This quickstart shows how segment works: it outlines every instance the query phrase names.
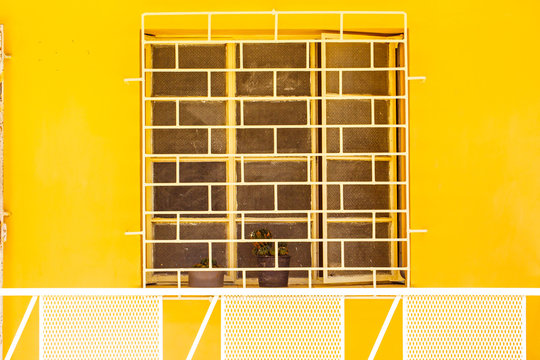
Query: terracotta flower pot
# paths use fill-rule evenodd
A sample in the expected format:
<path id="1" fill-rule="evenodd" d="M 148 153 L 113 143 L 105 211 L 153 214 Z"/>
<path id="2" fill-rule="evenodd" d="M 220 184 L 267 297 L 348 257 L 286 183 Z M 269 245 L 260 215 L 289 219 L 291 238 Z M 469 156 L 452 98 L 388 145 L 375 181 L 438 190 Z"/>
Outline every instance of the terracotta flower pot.
<path id="1" fill-rule="evenodd" d="M 189 271 L 188 280 L 189 287 L 223 287 L 224 281 L 224 277 L 225 271 Z"/>
<path id="2" fill-rule="evenodd" d="M 289 270 L 285 271 L 260 271 L 258 277 L 259 287 L 288 287 Z M 257 259 L 259 267 L 275 267 L 275 256 L 257 256 Z M 290 263 L 290 255 L 283 255 L 278 257 L 278 264 L 280 268 L 289 267 Z"/>

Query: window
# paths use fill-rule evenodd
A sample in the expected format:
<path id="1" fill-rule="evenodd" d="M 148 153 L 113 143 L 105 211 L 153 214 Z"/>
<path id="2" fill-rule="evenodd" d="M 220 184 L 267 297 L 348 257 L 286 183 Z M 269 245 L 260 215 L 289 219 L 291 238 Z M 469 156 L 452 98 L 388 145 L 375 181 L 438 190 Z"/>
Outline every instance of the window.
<path id="1" fill-rule="evenodd" d="M 251 253 L 250 231 L 264 227 L 272 231 L 275 241 L 287 241 L 291 258 L 290 283 L 307 284 L 396 282 L 404 281 L 406 230 L 406 154 L 404 146 L 406 140 L 403 33 L 319 32 L 315 34 L 292 33 L 275 40 L 235 37 L 212 41 L 148 36 L 144 49 L 145 78 L 144 117 L 145 277 L 147 283 L 177 283 L 183 274 L 203 257 L 211 257 L 229 271 L 226 280 L 232 284 L 251 283 L 256 276 L 256 259 Z"/>

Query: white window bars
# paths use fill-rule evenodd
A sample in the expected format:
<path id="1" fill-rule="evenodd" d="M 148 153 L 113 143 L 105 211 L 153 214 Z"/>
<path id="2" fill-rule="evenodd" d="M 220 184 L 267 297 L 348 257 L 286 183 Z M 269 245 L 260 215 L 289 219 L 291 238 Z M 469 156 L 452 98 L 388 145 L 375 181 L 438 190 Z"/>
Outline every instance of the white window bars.
<path id="1" fill-rule="evenodd" d="M 352 282 L 376 285 L 382 281 L 410 283 L 408 88 L 406 14 L 401 12 L 273 12 L 148 13 L 142 17 L 142 134 L 143 284 L 167 280 L 181 286 L 182 278 L 201 257 L 217 258 L 229 284 L 246 287 L 259 268 L 250 257 L 250 232 L 258 227 L 271 228 L 275 235 L 273 245 L 286 240 L 293 254 L 290 268 L 292 282 L 311 287 L 318 284 Z M 227 16 L 271 18 L 272 29 L 258 34 L 233 30 L 217 23 Z M 388 33 L 360 32 L 369 28 L 354 16 L 400 18 L 399 27 L 392 21 Z M 325 27 L 315 24 L 318 34 L 295 27 L 287 17 L 321 16 Z M 204 31 L 185 28 L 184 20 L 207 18 Z M 281 176 L 260 176 L 266 171 L 276 174 L 280 168 Z M 276 252 L 273 270 L 281 270 Z M 161 19 L 165 30 L 159 31 Z M 265 119 L 259 114 L 273 114 Z"/>

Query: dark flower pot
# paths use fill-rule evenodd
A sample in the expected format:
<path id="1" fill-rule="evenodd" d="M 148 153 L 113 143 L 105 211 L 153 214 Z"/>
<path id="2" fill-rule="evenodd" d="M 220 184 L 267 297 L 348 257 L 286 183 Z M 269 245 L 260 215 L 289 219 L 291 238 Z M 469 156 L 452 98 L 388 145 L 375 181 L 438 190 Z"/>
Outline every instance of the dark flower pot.
<path id="1" fill-rule="evenodd" d="M 188 277 L 189 287 L 223 287 L 224 281 L 224 277 L 225 271 L 190 271 Z"/>
<path id="2" fill-rule="evenodd" d="M 259 287 L 287 287 L 288 285 L 289 271 L 260 271 L 258 277 Z M 259 267 L 275 267 L 275 256 L 257 256 L 257 259 Z M 289 267 L 290 263 L 290 255 L 283 255 L 278 257 L 278 264 L 280 268 L 285 267 Z"/>

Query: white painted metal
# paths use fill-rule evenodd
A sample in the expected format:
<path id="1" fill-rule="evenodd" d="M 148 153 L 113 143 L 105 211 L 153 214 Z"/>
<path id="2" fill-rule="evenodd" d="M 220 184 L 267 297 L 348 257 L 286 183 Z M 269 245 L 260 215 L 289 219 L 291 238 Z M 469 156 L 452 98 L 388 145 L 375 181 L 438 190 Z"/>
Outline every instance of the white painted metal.
<path id="1" fill-rule="evenodd" d="M 372 227 L 372 237 L 368 239 L 328 239 L 325 231 L 320 237 L 310 234 L 297 242 L 325 243 L 336 241 L 341 243 L 341 267 L 329 267 L 323 254 L 323 267 L 301 267 L 301 271 L 307 271 L 308 286 L 312 286 L 312 272 L 318 278 L 317 270 L 324 270 L 324 280 L 328 281 L 328 270 L 370 270 L 376 286 L 377 276 L 386 279 L 379 271 L 405 271 L 408 285 L 410 285 L 410 260 L 409 182 L 408 159 L 409 150 L 408 139 L 408 106 L 406 105 L 405 124 L 375 124 L 374 112 L 376 100 L 403 100 L 408 103 L 408 80 L 416 79 L 408 76 L 407 53 L 407 18 L 404 12 L 355 11 L 287 12 L 272 11 L 268 12 L 195 12 L 147 13 L 142 16 L 141 70 L 142 86 L 143 139 L 142 154 L 143 167 L 141 176 L 142 190 L 143 242 L 143 286 L 146 286 L 147 274 L 173 272 L 181 279 L 181 274 L 185 274 L 190 268 L 157 269 L 147 265 L 147 249 L 152 249 L 151 244 L 167 243 L 183 243 L 179 231 L 179 224 L 195 220 L 185 215 L 223 215 L 214 221 L 241 225 L 241 239 L 213 240 L 201 239 L 200 243 L 206 243 L 211 254 L 213 243 L 227 243 L 232 246 L 250 241 L 245 239 L 246 216 L 258 214 L 277 214 L 286 217 L 290 214 L 302 213 L 306 216 L 298 218 L 296 222 L 307 222 L 310 229 L 316 214 L 322 214 L 326 223 L 332 221 L 325 215 L 332 214 L 356 213 L 368 217 Z M 353 159 L 357 157 L 368 157 L 373 165 L 383 157 L 400 156 L 405 158 L 406 168 L 406 178 L 402 181 L 376 181 L 373 173 L 371 181 L 349 181 L 329 182 L 324 174 L 322 180 L 309 178 L 305 181 L 279 182 L 279 185 L 322 185 L 324 190 L 329 185 L 340 185 L 340 210 L 330 211 L 325 207 L 321 210 L 284 211 L 278 209 L 277 182 L 246 182 L 244 178 L 244 164 L 252 159 L 306 159 L 308 167 L 320 157 L 325 161 L 331 159 Z M 261 126 L 245 125 L 242 110 L 239 125 L 229 122 L 225 125 L 180 125 L 179 114 L 179 101 L 224 101 L 231 103 L 238 101 L 241 111 L 246 101 L 306 101 L 308 117 L 305 125 L 273 125 L 264 127 L 273 130 L 274 145 L 273 154 L 238 154 L 234 153 L 218 154 L 211 153 L 212 129 L 225 129 L 229 130 L 259 128 Z M 345 263 L 345 244 L 352 241 L 361 242 L 367 241 L 396 243 L 405 241 L 407 248 L 407 262 L 404 266 L 378 267 L 348 267 Z M 274 185 L 274 209 L 261 211 L 212 210 L 211 200 L 212 186 L 224 187 Z M 269 43 L 289 43 L 306 44 L 306 67 L 296 68 L 245 68 L 243 56 L 245 44 L 264 44 Z M 339 129 L 340 146 L 338 153 L 327 153 L 326 148 L 320 153 L 277 153 L 277 129 L 298 128 L 311 129 Z M 208 131 L 208 154 L 160 154 L 146 153 L 146 140 L 154 129 L 202 129 Z M 404 151 L 380 153 L 346 153 L 343 148 L 344 128 L 377 128 L 404 129 L 406 135 Z M 347 210 L 344 205 L 344 189 L 345 185 L 390 185 L 402 187 L 407 194 L 405 208 L 401 210 L 392 209 L 370 210 Z M 208 211 L 153 211 L 147 199 L 147 189 L 161 186 L 203 186 L 208 188 Z M 274 20 L 274 39 L 217 39 L 213 37 L 212 26 L 213 18 L 228 15 L 267 15 Z M 392 95 L 352 95 L 343 93 L 343 71 L 352 72 L 373 71 L 400 72 L 405 80 L 405 93 Z M 372 118 L 370 124 L 326 124 L 324 114 L 320 125 L 310 122 L 312 101 L 343 100 L 364 99 L 371 102 Z M 222 69 L 206 68 L 181 69 L 178 64 L 179 46 L 191 44 L 220 44 L 237 45 L 236 51 L 239 55 L 239 66 L 232 65 Z M 339 73 L 338 94 L 333 94 L 322 91 L 321 96 L 277 96 L 277 73 L 285 71 L 319 73 L 323 74 L 323 82 L 328 71 Z M 328 68 L 324 61 L 319 68 L 310 60 L 310 45 L 320 43 L 323 47 L 329 43 L 365 43 L 370 45 L 370 67 L 354 68 Z M 272 72 L 272 96 L 239 96 L 229 91 L 227 96 L 211 97 L 211 74 L 224 73 L 231 77 L 239 72 Z M 207 96 L 149 96 L 146 74 L 161 73 L 165 72 L 206 73 Z M 145 20 L 151 17 L 164 17 L 179 16 L 179 27 L 182 23 L 181 16 L 207 16 L 207 38 L 145 39 Z M 280 39 L 279 15 L 309 15 L 313 14 L 328 15 L 336 18 L 336 29 L 340 36 L 302 39 Z M 195 161 L 201 158 L 241 164 L 241 181 L 182 183 L 178 177 L 179 161 Z M 349 15 L 398 15 L 402 17 L 404 38 L 352 38 L 346 33 Z M 406 218 L 406 238 L 375 238 L 375 228 L 380 219 L 375 216 L 382 213 L 389 214 L 403 214 Z M 152 126 L 146 119 L 146 108 L 152 101 L 172 101 L 176 103 L 176 121 L 174 126 Z M 405 66 L 375 67 L 375 44 L 401 44 L 404 48 Z M 171 224 L 177 224 L 176 240 L 166 241 L 154 240 L 148 232 L 147 216 L 167 215 L 172 215 Z M 147 181 L 146 161 L 176 161 L 177 174 L 175 183 L 154 183 Z M 174 45 L 175 67 L 168 69 L 153 69 L 145 51 L 152 45 Z M 258 268 L 234 267 L 234 258 L 230 258 L 233 262 L 222 270 L 241 272 L 244 288 L 246 271 L 257 271 Z M 207 219 L 202 218 L 195 221 L 211 222 Z M 278 261 L 273 268 L 279 270 Z"/>
<path id="2" fill-rule="evenodd" d="M 41 296 L 40 301 L 40 329 L 39 333 L 40 353 L 40 360 L 52 359 L 56 360 L 69 359 L 103 359 L 112 360 L 120 359 L 161 360 L 163 356 L 163 319 L 162 298 L 158 296 Z"/>
<path id="3" fill-rule="evenodd" d="M 404 310 L 404 359 L 411 360 L 433 358 L 444 360 L 471 359 L 503 359 L 523 360 L 526 358 L 525 345 L 526 325 L 523 319 L 525 308 L 524 296 L 514 295 L 493 295 L 487 296 L 455 295 L 446 296 L 436 295 L 413 295 L 408 297 Z"/>
<path id="4" fill-rule="evenodd" d="M 219 296 L 214 296 L 209 307 L 201 324 L 195 339 L 191 347 L 187 357 L 186 360 L 190 360 L 192 359 L 195 352 L 209 320 L 212 313 L 216 305 L 219 298 Z"/>
<path id="5" fill-rule="evenodd" d="M 388 327 L 397 307 L 401 298 L 400 296 L 397 296 L 394 300 L 382 326 L 375 343 L 372 348 L 372 350 L 369 356 L 368 360 L 373 360 L 375 357 L 380 346 L 382 339 L 383 339 Z"/>
<path id="6" fill-rule="evenodd" d="M 344 360 L 344 296 L 226 296 L 222 298 L 221 325 L 221 359 L 225 360 L 280 359 L 329 359 Z"/>
<path id="7" fill-rule="evenodd" d="M 461 295 L 474 296 L 540 296 L 540 288 L 415 288 L 379 287 L 375 289 L 370 287 L 293 288 L 190 288 L 183 288 L 0 288 L 0 296 L 123 296 L 166 296 L 170 297 L 189 296 L 255 296 L 279 295 L 300 296 L 348 296 L 377 297 L 399 296 L 406 297 L 415 295 L 422 296 L 457 296 Z"/>
<path id="8" fill-rule="evenodd" d="M 6 355 L 5 360 L 10 360 L 16 347 L 29 318 L 34 307 L 38 297 L 37 296 L 33 296 L 30 301 L 28 305 L 22 320 L 13 339 L 10 347 Z"/>

